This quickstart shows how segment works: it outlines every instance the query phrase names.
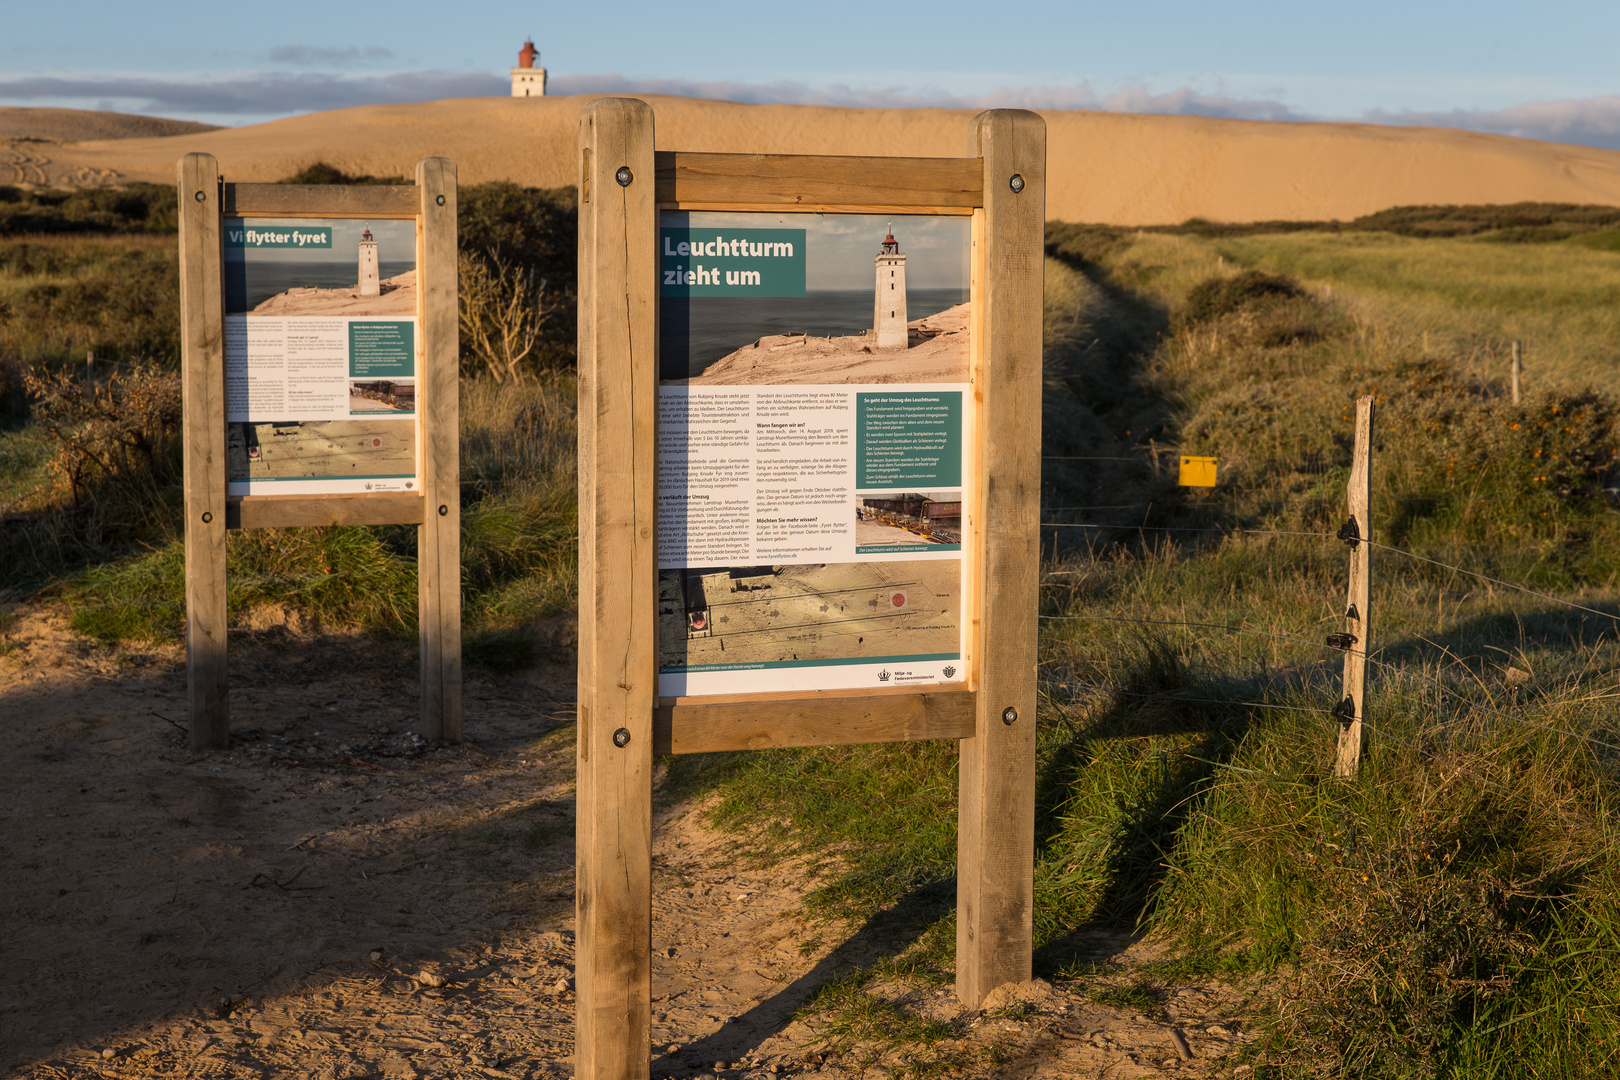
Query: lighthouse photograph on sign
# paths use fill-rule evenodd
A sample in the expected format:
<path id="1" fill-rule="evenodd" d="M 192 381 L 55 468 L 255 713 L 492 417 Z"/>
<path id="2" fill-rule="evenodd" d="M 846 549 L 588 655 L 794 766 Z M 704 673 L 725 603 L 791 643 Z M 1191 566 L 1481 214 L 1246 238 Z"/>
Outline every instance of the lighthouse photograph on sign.
<path id="1" fill-rule="evenodd" d="M 230 494 L 388 493 L 417 491 L 416 365 L 418 338 L 415 222 L 411 220 L 287 219 L 226 218 L 223 224 L 228 476 Z"/>
<path id="2" fill-rule="evenodd" d="M 962 553 L 970 333 L 969 222 L 964 217 L 664 212 L 659 226 L 660 320 L 658 555 L 660 571 L 660 694 L 673 695 L 951 683 L 965 680 Z"/>

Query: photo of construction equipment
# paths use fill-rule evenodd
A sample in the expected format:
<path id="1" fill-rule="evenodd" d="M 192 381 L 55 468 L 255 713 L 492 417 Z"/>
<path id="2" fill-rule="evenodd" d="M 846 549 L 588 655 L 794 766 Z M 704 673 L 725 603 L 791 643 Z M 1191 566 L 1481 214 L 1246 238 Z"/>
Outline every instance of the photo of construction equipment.
<path id="1" fill-rule="evenodd" d="M 878 496 L 861 496 L 856 499 L 856 545 L 858 551 L 869 547 L 926 544 L 956 545 L 961 543 L 962 529 L 961 524 L 962 504 L 960 491 L 925 493 L 897 493 Z"/>
<path id="2" fill-rule="evenodd" d="M 697 670 L 718 665 L 756 664 L 787 665 L 862 659 L 885 660 L 928 654 L 954 653 L 960 649 L 961 563 L 956 558 L 894 563 L 880 562 L 670 569 L 659 572 L 659 662 L 662 672 Z"/>
<path id="3" fill-rule="evenodd" d="M 349 411 L 351 415 L 410 413 L 415 412 L 415 379 L 410 379 L 396 380 L 350 380 Z"/>

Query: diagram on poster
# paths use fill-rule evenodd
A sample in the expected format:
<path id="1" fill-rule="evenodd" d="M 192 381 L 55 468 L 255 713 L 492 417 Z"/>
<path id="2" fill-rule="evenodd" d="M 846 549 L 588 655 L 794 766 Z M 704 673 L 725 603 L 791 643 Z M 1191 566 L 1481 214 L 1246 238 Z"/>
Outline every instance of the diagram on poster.
<path id="1" fill-rule="evenodd" d="M 965 679 L 962 551 L 969 351 L 968 223 L 950 217 L 668 212 L 660 215 L 660 371 L 658 467 L 660 694 L 681 695 L 958 682 Z"/>
<path id="2" fill-rule="evenodd" d="M 342 219 L 296 219 L 226 218 L 224 251 L 227 450 L 230 495 L 417 491 L 419 431 L 416 410 L 418 331 L 414 220 L 388 220 L 372 223 Z"/>

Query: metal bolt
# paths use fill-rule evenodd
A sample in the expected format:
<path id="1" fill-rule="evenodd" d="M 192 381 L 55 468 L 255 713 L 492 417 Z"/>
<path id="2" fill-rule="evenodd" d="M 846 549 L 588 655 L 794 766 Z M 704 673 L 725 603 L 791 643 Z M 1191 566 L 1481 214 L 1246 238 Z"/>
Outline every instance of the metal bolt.
<path id="1" fill-rule="evenodd" d="M 1021 193 L 1025 186 L 1025 181 L 1021 174 L 1015 173 L 1010 177 L 1009 184 L 1011 191 L 1016 194 Z"/>
<path id="2" fill-rule="evenodd" d="M 200 203 L 206 201 L 206 193 L 201 190 L 196 192 L 194 197 L 196 201 Z"/>
<path id="3" fill-rule="evenodd" d="M 620 166 L 615 173 L 615 178 L 618 184 L 622 187 L 628 187 L 633 181 L 634 177 L 631 169 L 627 166 Z"/>
<path id="4" fill-rule="evenodd" d="M 444 206 L 446 203 L 446 198 L 442 193 L 436 197 L 436 204 L 439 206 Z"/>
<path id="5" fill-rule="evenodd" d="M 447 516 L 448 512 L 448 506 L 441 504 L 438 508 L 438 514 L 441 516 Z"/>
<path id="6" fill-rule="evenodd" d="M 1018 713 L 1015 707 L 1009 706 L 1003 710 L 1002 719 L 1004 724 L 1010 726 L 1015 723 L 1018 718 Z"/>
<path id="7" fill-rule="evenodd" d="M 612 740 L 615 746 L 621 748 L 625 747 L 630 741 L 631 737 L 629 731 L 625 728 L 621 727 L 613 733 Z"/>
<path id="8" fill-rule="evenodd" d="M 212 522 L 213 518 L 211 512 L 205 512 L 202 514 L 201 519 L 204 524 L 208 524 Z"/>

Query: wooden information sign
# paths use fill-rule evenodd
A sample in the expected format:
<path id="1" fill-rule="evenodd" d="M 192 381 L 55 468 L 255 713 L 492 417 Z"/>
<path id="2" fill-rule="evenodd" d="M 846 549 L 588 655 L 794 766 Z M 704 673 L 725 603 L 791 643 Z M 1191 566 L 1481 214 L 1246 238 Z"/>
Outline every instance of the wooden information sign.
<path id="1" fill-rule="evenodd" d="M 448 159 L 428 158 L 417 164 L 415 186 L 333 186 L 225 183 L 211 155 L 192 152 L 179 161 L 187 642 L 192 746 L 199 749 L 229 744 L 229 715 L 226 670 L 226 530 L 313 525 L 417 524 L 422 687 L 419 732 L 425 738 L 456 742 L 461 734 L 456 168 Z"/>
<path id="2" fill-rule="evenodd" d="M 873 158 L 654 152 L 653 109 L 637 99 L 596 99 L 581 112 L 579 327 L 580 606 L 575 1076 L 618 1080 L 651 1074 L 651 780 L 654 754 L 948 738 L 960 743 L 957 996 L 972 1008 L 998 985 L 1030 978 L 1033 889 L 1045 126 L 1035 113 L 996 109 L 973 118 L 964 158 Z"/>

